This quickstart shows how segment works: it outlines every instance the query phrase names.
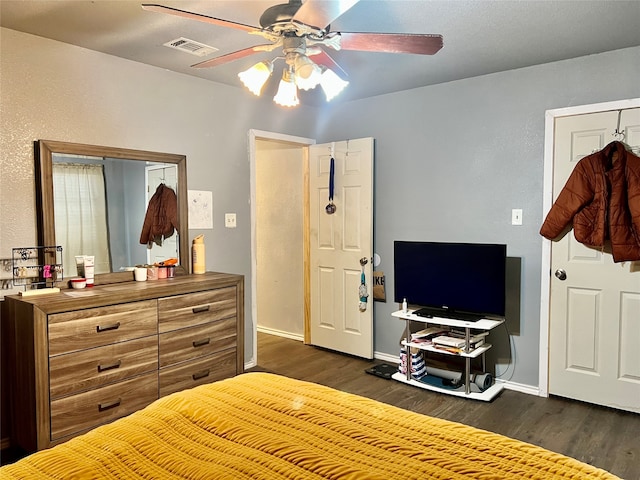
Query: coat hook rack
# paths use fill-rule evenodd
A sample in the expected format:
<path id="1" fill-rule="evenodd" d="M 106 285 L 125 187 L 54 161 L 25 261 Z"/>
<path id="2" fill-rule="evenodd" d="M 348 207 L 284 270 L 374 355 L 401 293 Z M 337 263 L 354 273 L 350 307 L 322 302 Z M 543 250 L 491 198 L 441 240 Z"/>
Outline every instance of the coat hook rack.
<path id="1" fill-rule="evenodd" d="M 625 132 L 624 131 L 620 131 L 620 127 L 622 110 L 618 110 L 618 117 L 617 126 L 613 134 L 611 135 L 613 136 L 615 140 L 620 141 L 624 140 L 625 136 Z"/>

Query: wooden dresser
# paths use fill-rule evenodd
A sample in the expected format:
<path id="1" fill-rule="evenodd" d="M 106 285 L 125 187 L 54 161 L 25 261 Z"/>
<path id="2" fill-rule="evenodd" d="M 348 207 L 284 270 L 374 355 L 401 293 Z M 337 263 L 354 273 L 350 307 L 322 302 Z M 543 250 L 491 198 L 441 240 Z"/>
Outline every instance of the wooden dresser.
<path id="1" fill-rule="evenodd" d="M 81 290 L 64 290 L 59 293 L 33 297 L 9 296 L 5 297 L 9 336 L 9 361 L 12 429 L 11 444 L 30 452 L 46 448 L 142 408 L 158 398 L 183 389 L 243 373 L 244 303 L 244 279 L 239 275 L 208 273 L 144 282 L 131 282 L 98 286 Z"/>

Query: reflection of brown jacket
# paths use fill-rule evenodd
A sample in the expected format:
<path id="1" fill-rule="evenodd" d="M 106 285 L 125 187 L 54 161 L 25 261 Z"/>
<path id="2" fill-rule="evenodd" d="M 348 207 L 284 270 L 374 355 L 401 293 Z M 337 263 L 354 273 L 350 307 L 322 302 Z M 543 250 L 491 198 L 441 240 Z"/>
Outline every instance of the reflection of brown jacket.
<path id="1" fill-rule="evenodd" d="M 172 236 L 175 229 L 179 229 L 178 219 L 177 198 L 173 189 L 161 183 L 149 202 L 142 229 L 140 240 L 140 244 L 147 244 L 150 248 L 154 242 L 158 245 L 162 245 L 163 239 Z"/>
<path id="2" fill-rule="evenodd" d="M 617 141 L 611 143 L 598 152 L 583 158 L 578 162 L 543 223 L 540 233 L 548 239 L 553 239 L 560 235 L 572 220 L 576 240 L 588 246 L 602 248 L 608 238 L 611 242 L 612 254 L 615 262 L 634 260 L 640 260 L 640 158 L 625 149 L 625 145 Z"/>

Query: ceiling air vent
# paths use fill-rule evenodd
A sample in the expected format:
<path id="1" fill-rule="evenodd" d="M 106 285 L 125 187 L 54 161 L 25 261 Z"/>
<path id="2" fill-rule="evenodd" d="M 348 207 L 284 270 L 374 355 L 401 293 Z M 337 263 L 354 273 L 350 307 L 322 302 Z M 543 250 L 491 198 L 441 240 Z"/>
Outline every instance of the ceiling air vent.
<path id="1" fill-rule="evenodd" d="M 201 57 L 212 53 L 218 51 L 218 49 L 186 38 L 182 37 L 171 41 L 162 45 L 172 48 Z"/>

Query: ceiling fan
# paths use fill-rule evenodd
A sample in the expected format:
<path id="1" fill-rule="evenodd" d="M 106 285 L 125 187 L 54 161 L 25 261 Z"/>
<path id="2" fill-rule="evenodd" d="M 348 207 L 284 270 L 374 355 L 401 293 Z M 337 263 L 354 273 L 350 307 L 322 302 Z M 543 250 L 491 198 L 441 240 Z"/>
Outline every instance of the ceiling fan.
<path id="1" fill-rule="evenodd" d="M 433 55 L 443 47 L 442 35 L 426 34 L 375 33 L 338 32 L 330 30 L 330 24 L 356 4 L 358 0 L 300 0 L 290 0 L 285 4 L 274 5 L 265 10 L 260 18 L 260 27 L 253 26 L 155 4 L 142 4 L 143 9 L 241 30 L 266 38 L 270 43 L 253 46 L 194 64 L 193 68 L 210 68 L 260 52 L 269 52 L 281 47 L 283 55 L 271 61 L 263 61 L 238 74 L 244 85 L 253 93 L 258 96 L 273 71 L 273 61 L 284 58 L 286 66 L 274 101 L 281 105 L 290 107 L 298 104 L 297 89 L 309 90 L 320 84 L 328 101 L 335 97 L 349 83 L 335 73 L 334 68 L 344 77 L 346 73 L 330 56 L 324 49 Z"/>

